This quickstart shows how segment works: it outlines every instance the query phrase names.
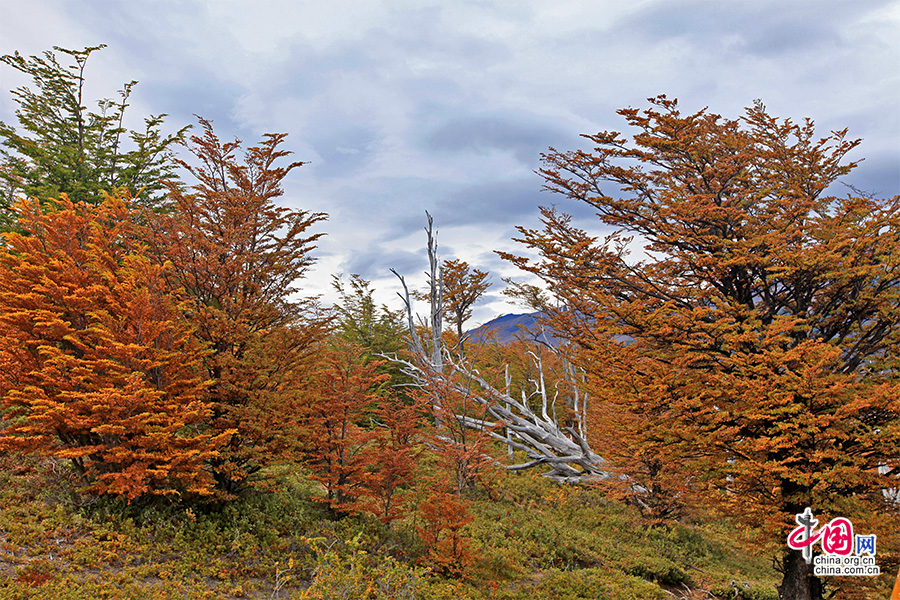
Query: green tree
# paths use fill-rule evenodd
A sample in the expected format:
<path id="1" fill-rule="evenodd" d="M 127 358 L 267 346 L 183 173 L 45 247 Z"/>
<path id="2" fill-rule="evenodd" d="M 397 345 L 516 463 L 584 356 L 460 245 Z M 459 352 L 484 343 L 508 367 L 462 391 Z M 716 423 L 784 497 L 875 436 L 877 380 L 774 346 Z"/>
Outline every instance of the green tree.
<path id="1" fill-rule="evenodd" d="M 407 356 L 406 327 L 402 311 L 389 309 L 386 305 L 377 305 L 373 296 L 374 292 L 369 281 L 356 274 L 352 274 L 346 282 L 341 275 L 333 275 L 333 286 L 340 295 L 340 302 L 334 306 L 337 316 L 335 322 L 336 334 L 341 338 L 362 349 L 362 360 L 367 363 L 386 355 Z M 395 363 L 388 363 L 379 367 L 379 372 L 390 374 L 392 384 L 402 384 L 409 383 L 409 379 L 401 374 L 399 365 Z"/>
<path id="2" fill-rule="evenodd" d="M 592 206 L 603 224 L 616 230 L 603 239 L 592 236 L 557 211 L 543 208 L 543 230 L 520 229 L 522 242 L 539 252 L 540 259 L 504 255 L 546 282 L 565 308 L 546 307 L 555 330 L 570 341 L 591 380 L 595 407 L 604 406 L 602 422 L 620 424 L 609 436 L 595 437 L 595 449 L 613 460 L 629 453 L 634 460 L 616 463 L 646 489 L 653 489 L 660 471 L 682 470 L 684 488 L 709 486 L 702 498 L 763 533 L 769 548 L 781 556 L 783 599 L 822 599 L 824 586 L 798 551 L 788 550 L 786 540 L 798 514 L 810 506 L 822 518 L 847 516 L 873 527 L 896 511 L 881 490 L 897 487 L 900 404 L 900 199 L 829 196 L 829 187 L 856 165 L 844 159 L 857 144 L 841 130 L 819 138 L 810 119 L 800 123 L 772 118 L 758 102 L 740 120 L 725 119 L 706 110 L 683 116 L 674 101 L 661 96 L 647 110 L 626 109 L 618 111 L 637 132 L 630 141 L 615 131 L 586 136 L 595 146 L 594 151 L 549 152 L 541 172 L 551 190 Z M 644 260 L 626 258 L 633 235 L 646 241 Z M 603 440 L 614 436 L 621 448 L 604 447 Z"/>
<path id="3" fill-rule="evenodd" d="M 162 133 L 164 114 L 150 116 L 144 119 L 143 131 L 128 130 L 124 124 L 128 100 L 137 81 L 125 83 L 115 100 L 107 98 L 97 100 L 98 112 L 88 110 L 85 94 L 85 71 L 90 54 L 105 47 L 100 45 L 77 50 L 53 47 L 68 60 L 61 63 L 56 53 L 47 50 L 42 56 L 25 57 L 17 53 L 0 57 L 1 62 L 32 78 L 34 88 L 24 86 L 10 92 L 19 107 L 16 112 L 18 127 L 0 121 L 0 179 L 5 187 L 0 202 L 0 226 L 8 226 L 15 220 L 10 210 L 17 195 L 35 196 L 46 202 L 64 193 L 74 202 L 101 203 L 103 191 L 124 193 L 152 207 L 163 199 L 164 180 L 172 177 L 175 165 L 168 151 L 172 144 L 182 139 L 187 127 L 168 135 Z"/>

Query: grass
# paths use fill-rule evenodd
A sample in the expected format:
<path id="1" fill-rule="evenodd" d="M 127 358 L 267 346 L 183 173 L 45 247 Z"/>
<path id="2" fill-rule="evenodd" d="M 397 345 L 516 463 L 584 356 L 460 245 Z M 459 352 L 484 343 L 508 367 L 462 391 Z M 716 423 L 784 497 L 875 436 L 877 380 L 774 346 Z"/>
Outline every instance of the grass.
<path id="1" fill-rule="evenodd" d="M 321 504 L 313 500 L 319 491 L 302 477 L 290 473 L 276 491 L 253 494 L 223 507 L 185 506 L 164 501 L 130 506 L 113 500 L 80 507 L 66 466 L 52 461 L 7 457 L 0 462 L 0 596 L 13 600 L 38 597 L 47 600 L 253 598 L 426 600 L 452 598 L 519 600 L 551 597 L 557 600 L 705 598 L 776 598 L 770 558 L 754 554 L 752 546 L 734 535 L 725 522 L 649 528 L 633 509 L 607 500 L 597 490 L 562 488 L 534 474 L 498 474 L 488 491 L 475 492 L 470 499 L 473 522 L 464 529 L 478 558 L 464 578 L 440 578 L 419 562 L 425 551 L 415 532 L 416 517 L 389 528 L 365 516 L 333 520 Z"/>

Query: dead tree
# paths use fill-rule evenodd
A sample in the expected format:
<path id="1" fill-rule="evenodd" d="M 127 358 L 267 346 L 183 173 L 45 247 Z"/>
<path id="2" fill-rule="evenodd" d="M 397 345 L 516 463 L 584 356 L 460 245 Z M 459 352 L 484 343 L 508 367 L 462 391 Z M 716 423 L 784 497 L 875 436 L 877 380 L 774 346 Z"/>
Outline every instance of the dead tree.
<path id="1" fill-rule="evenodd" d="M 411 358 L 407 360 L 392 356 L 384 357 L 399 364 L 404 373 L 411 377 L 415 386 L 431 393 L 436 409 L 440 408 L 440 395 L 433 390 L 453 390 L 483 407 L 484 418 L 456 415 L 457 421 L 472 429 L 487 431 L 491 437 L 508 445 L 510 449 L 523 452 L 527 460 L 504 467 L 510 470 L 521 470 L 536 467 L 549 468 L 543 475 L 558 482 L 584 483 L 610 477 L 607 462 L 591 449 L 583 434 L 583 425 L 578 429 L 562 426 L 557 420 L 543 380 L 542 366 L 538 360 L 539 375 L 536 381 L 536 393 L 540 395 L 541 409 L 537 412 L 530 407 L 525 392 L 519 400 L 489 384 L 466 359 L 453 356 L 441 346 L 441 279 L 432 219 L 428 214 L 428 238 L 430 302 L 430 318 L 418 329 L 409 291 L 404 277 L 392 269 L 402 284 L 403 291 L 400 295 L 404 302 L 409 330 L 409 346 Z M 426 347 L 423 337 L 430 340 L 430 347 Z"/>

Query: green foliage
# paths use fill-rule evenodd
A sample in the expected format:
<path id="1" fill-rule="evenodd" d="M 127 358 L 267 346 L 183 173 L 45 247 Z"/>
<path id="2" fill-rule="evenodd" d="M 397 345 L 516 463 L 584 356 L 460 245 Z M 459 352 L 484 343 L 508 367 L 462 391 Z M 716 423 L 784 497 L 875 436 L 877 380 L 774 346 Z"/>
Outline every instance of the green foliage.
<path id="1" fill-rule="evenodd" d="M 295 598 L 304 600 L 415 600 L 418 583 L 425 573 L 423 569 L 408 566 L 389 556 L 373 555 L 363 549 L 359 534 L 342 545 L 328 544 L 323 537 L 308 540 L 315 553 L 315 565 L 310 586 Z"/>
<path id="2" fill-rule="evenodd" d="M 767 598 L 763 591 L 774 587 L 766 556 L 754 556 L 744 548 L 745 540 L 723 525 L 648 528 L 635 510 L 605 500 L 597 490 L 562 488 L 544 478 L 510 474 L 498 476 L 490 496 L 471 493 L 468 503 L 473 521 L 463 529 L 480 558 L 469 566 L 464 579 L 443 577 L 413 564 L 426 550 L 412 531 L 425 522 L 418 514 L 387 527 L 372 516 L 352 516 L 334 522 L 323 505 L 312 499 L 323 492 L 290 467 L 278 472 L 279 487 L 221 504 L 187 504 L 148 498 L 130 504 L 110 498 L 79 509 L 57 492 L 66 483 L 65 463 L 0 455 L 0 597 L 33 598 L 37 589 L 45 600 L 91 600 L 95 598 L 331 598 L 443 600 L 447 598 L 507 600 L 605 598 L 662 598 L 664 582 L 680 580 L 671 573 L 687 573 L 687 587 L 706 598 L 710 589 L 722 600 L 735 598 L 729 583 L 733 580 L 755 600 Z"/>
<path id="3" fill-rule="evenodd" d="M 340 295 L 342 300 L 334 307 L 337 312 L 336 331 L 338 336 L 363 350 L 362 360 L 366 363 L 376 360 L 382 355 L 407 357 L 406 328 L 402 311 L 393 311 L 384 305 L 378 306 L 373 297 L 374 292 L 369 282 L 357 274 L 352 274 L 346 282 L 341 275 L 333 276 L 333 286 Z M 392 361 L 383 361 L 377 372 L 390 376 L 389 384 L 392 388 L 410 383 L 410 378 L 402 373 L 400 365 Z"/>
<path id="4" fill-rule="evenodd" d="M 370 357 L 375 354 L 394 353 L 403 353 L 406 343 L 405 339 L 406 333 L 402 311 L 392 311 L 384 305 L 377 306 L 373 297 L 374 290 L 370 286 L 370 282 L 353 273 L 346 284 L 342 276 L 333 276 L 333 286 L 341 297 L 341 302 L 335 307 L 338 313 L 337 328 L 339 335 L 356 346 L 366 349 Z"/>
<path id="5" fill-rule="evenodd" d="M 537 582 L 526 585 L 516 590 L 498 594 L 494 597 L 500 600 L 516 600 L 528 598 L 553 598 L 559 600 L 661 600 L 667 597 L 662 589 L 637 577 L 629 576 L 613 570 L 601 568 L 587 568 L 576 572 L 562 571 L 555 569 L 546 572 Z"/>
<path id="6" fill-rule="evenodd" d="M 475 503 L 469 533 L 476 545 L 480 545 L 486 558 L 480 565 L 485 578 L 502 581 L 520 581 L 551 570 L 576 573 L 586 570 L 605 568 L 661 585 L 678 587 L 683 584 L 702 589 L 738 578 L 757 587 L 773 588 L 771 569 L 767 556 L 752 557 L 743 549 L 750 546 L 748 540 L 724 527 L 672 524 L 667 527 L 649 527 L 636 510 L 607 501 L 600 490 L 585 488 L 564 488 L 538 476 L 522 474 L 504 474 L 496 482 L 495 501 Z"/>
<path id="7" fill-rule="evenodd" d="M 164 501 L 142 501 L 127 505 L 124 501 L 107 499 L 81 509 L 57 503 L 56 495 L 44 493 L 50 479 L 45 470 L 46 460 L 0 458 L 0 576 L 0 598 L 35 598 L 29 579 L 50 575 L 40 586 L 40 597 L 52 600 L 110 598 L 129 600 L 136 598 L 218 598 L 260 594 L 268 598 L 275 584 L 276 566 L 284 555 L 308 553 L 297 532 L 316 532 L 316 523 L 325 519 L 321 509 L 309 500 L 312 490 L 304 483 L 286 480 L 281 489 L 264 494 L 253 494 L 227 505 L 187 505 Z"/>
<path id="8" fill-rule="evenodd" d="M 721 598 L 740 600 L 778 600 L 779 596 L 777 590 L 772 586 L 764 587 L 766 586 L 753 585 L 748 582 L 732 580 L 729 584 L 714 587 L 710 592 Z"/>
<path id="9" fill-rule="evenodd" d="M 33 79 L 34 88 L 22 87 L 12 91 L 13 99 L 19 106 L 17 112 L 18 128 L 0 121 L 0 179 L 5 187 L 0 204 L 0 227 L 14 220 L 8 211 L 15 196 L 20 193 L 47 201 L 65 193 L 75 202 L 99 203 L 102 199 L 102 191 L 124 193 L 149 206 L 159 206 L 165 179 L 172 179 L 174 166 L 170 154 L 170 146 L 183 138 L 186 127 L 168 135 L 161 133 L 164 115 L 152 115 L 144 119 L 144 129 L 139 131 L 126 129 L 124 122 L 129 97 L 137 81 L 124 84 L 115 101 L 107 98 L 98 100 L 99 113 L 88 110 L 84 93 L 86 64 L 92 53 L 106 46 L 100 45 L 77 50 L 53 47 L 69 61 L 61 64 L 56 53 L 47 50 L 42 56 L 24 57 L 17 52 L 0 57 L 0 61 Z"/>

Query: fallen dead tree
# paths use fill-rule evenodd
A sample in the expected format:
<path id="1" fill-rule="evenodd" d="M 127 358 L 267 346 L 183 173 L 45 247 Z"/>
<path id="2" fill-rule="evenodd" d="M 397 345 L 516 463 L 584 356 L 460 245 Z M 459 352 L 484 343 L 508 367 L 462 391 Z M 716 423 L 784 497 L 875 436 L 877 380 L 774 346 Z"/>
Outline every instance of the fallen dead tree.
<path id="1" fill-rule="evenodd" d="M 538 356 L 533 357 L 540 376 L 534 382 L 536 395 L 540 397 L 541 410 L 532 409 L 525 393 L 518 399 L 492 385 L 464 358 L 456 358 L 443 348 L 441 324 L 442 283 L 432 218 L 428 215 L 429 295 L 429 318 L 417 326 L 409 290 L 403 276 L 392 269 L 403 286 L 402 298 L 408 323 L 410 360 L 389 356 L 383 357 L 400 365 L 404 373 L 412 379 L 414 385 L 430 395 L 437 415 L 442 409 L 442 395 L 435 390 L 452 390 L 482 407 L 484 418 L 461 414 L 452 415 L 459 423 L 469 428 L 482 431 L 509 447 L 525 454 L 526 461 L 504 466 L 509 470 L 520 470 L 546 466 L 545 477 L 564 483 L 588 483 L 610 477 L 609 466 L 603 458 L 593 452 L 583 434 L 582 411 L 578 411 L 578 428 L 561 425 L 556 417 L 554 404 L 543 381 L 543 367 Z M 426 332 L 427 343 L 419 332 Z"/>

